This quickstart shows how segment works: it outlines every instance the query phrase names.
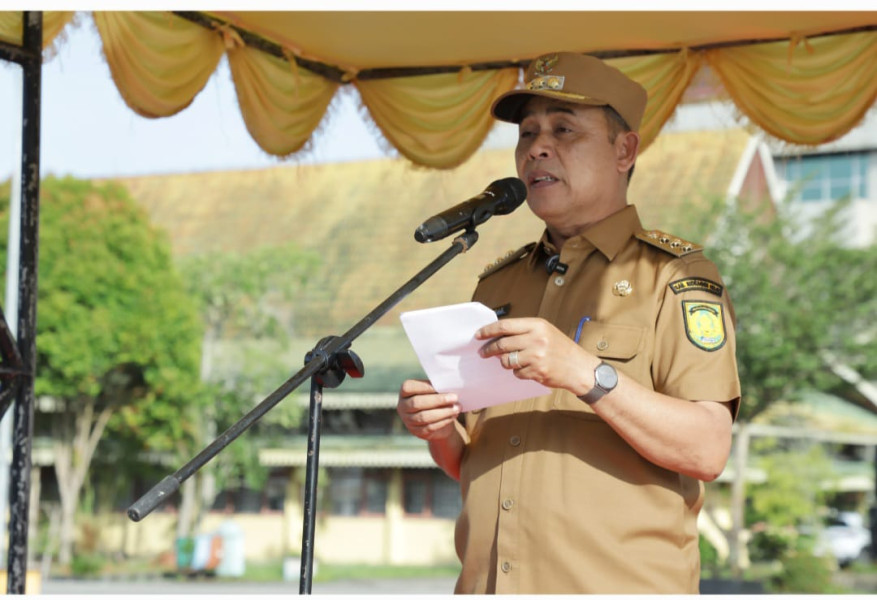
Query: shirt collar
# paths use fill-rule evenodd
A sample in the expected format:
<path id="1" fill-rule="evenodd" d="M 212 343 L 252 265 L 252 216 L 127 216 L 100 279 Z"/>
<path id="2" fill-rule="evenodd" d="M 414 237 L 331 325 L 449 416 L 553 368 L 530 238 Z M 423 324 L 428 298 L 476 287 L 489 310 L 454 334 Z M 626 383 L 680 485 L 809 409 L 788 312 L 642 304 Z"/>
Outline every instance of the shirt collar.
<path id="1" fill-rule="evenodd" d="M 588 228 L 581 236 L 590 242 L 611 261 L 637 232 L 642 230 L 642 226 L 634 205 L 627 205 L 622 209 Z"/>
<path id="2" fill-rule="evenodd" d="M 635 234 L 643 229 L 635 205 L 627 205 L 625 207 L 591 226 L 581 234 L 566 241 L 565 245 L 576 239 L 585 245 L 594 247 L 598 250 L 611 262 L 614 258 Z M 540 239 L 539 246 L 531 255 L 531 260 L 541 261 L 546 257 L 557 253 L 556 247 L 551 242 L 546 229 Z"/>

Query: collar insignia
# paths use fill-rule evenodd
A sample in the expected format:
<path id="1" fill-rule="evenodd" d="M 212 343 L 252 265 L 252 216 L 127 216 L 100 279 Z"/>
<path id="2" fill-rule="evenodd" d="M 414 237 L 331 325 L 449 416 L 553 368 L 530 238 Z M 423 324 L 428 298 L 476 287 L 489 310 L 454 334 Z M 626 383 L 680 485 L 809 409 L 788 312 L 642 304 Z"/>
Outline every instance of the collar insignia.
<path id="1" fill-rule="evenodd" d="M 622 296 L 622 297 L 630 295 L 632 292 L 632 286 L 628 280 L 622 280 L 615 283 L 613 287 L 612 293 L 617 296 Z"/>

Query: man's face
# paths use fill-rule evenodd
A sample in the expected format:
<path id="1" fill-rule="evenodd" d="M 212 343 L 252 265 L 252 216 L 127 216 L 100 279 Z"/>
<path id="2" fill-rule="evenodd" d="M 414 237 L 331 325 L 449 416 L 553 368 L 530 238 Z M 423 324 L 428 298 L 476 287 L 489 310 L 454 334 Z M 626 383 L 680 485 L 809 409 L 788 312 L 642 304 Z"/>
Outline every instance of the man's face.
<path id="1" fill-rule="evenodd" d="M 549 229 L 559 231 L 564 238 L 574 236 L 587 226 L 600 220 L 622 208 L 626 202 L 625 188 L 618 183 L 626 177 L 623 155 L 625 135 L 619 135 L 610 142 L 610 129 L 602 108 L 568 103 L 543 97 L 533 97 L 524 107 L 515 154 L 518 176 L 526 183 L 528 191 L 527 201 L 532 211 L 548 225 Z"/>

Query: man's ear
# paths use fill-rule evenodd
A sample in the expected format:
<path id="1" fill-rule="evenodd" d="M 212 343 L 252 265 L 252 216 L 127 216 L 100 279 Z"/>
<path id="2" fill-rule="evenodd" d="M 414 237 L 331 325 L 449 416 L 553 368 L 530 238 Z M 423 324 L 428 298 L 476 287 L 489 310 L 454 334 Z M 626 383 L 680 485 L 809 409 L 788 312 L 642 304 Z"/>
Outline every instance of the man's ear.
<path id="1" fill-rule="evenodd" d="M 629 132 L 621 132 L 617 135 L 615 140 L 616 158 L 617 167 L 620 173 L 627 172 L 633 167 L 637 157 L 639 148 L 640 138 L 637 132 L 627 131 Z"/>

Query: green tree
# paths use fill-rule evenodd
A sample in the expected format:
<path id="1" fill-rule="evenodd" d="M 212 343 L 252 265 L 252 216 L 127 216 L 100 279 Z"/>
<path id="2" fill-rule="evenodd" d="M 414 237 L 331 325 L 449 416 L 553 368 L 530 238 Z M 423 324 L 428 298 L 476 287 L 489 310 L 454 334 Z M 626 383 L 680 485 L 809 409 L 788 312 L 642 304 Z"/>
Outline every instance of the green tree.
<path id="1" fill-rule="evenodd" d="M 759 457 L 758 462 L 766 476 L 765 482 L 752 486 L 749 493 L 750 500 L 746 518 L 747 523 L 754 531 L 752 558 L 756 560 L 773 560 L 780 559 L 799 548 L 800 528 L 817 529 L 816 517 L 822 512 L 828 493 L 828 483 L 834 479 L 831 463 L 822 445 L 811 441 L 763 439 L 754 444 Z"/>
<path id="2" fill-rule="evenodd" d="M 851 382 L 877 377 L 877 324 L 872 317 L 877 311 L 877 245 L 860 248 L 846 246 L 843 236 L 847 202 L 839 202 L 815 220 L 803 219 L 801 205 L 790 198 L 781 202 L 752 205 L 740 201 L 722 208 L 713 224 L 712 235 L 701 237 L 709 240 L 707 253 L 718 265 L 732 298 L 736 315 L 737 360 L 743 394 L 734 451 L 737 477 L 732 490 L 733 529 L 729 534 L 732 566 L 737 569 L 745 494 L 743 474 L 748 458 L 748 433 L 746 425 L 777 401 L 795 401 L 803 390 L 821 390 L 856 399 L 863 392 Z"/>
<path id="3" fill-rule="evenodd" d="M 196 299 L 203 323 L 202 358 L 200 374 L 210 398 L 195 417 L 199 442 L 203 447 L 214 439 L 219 431 L 232 425 L 281 382 L 278 373 L 288 376 L 291 368 L 280 363 L 280 350 L 286 346 L 295 327 L 294 300 L 321 261 L 316 253 L 301 250 L 294 243 L 276 247 L 260 247 L 244 253 L 211 252 L 183 258 L 179 265 L 188 292 Z M 217 491 L 236 479 L 243 480 L 248 487 L 259 487 L 264 471 L 259 467 L 255 437 L 232 444 L 183 485 L 178 531 L 179 536 L 187 536 L 199 529 L 201 520 L 213 501 Z M 284 430 L 297 424 L 300 412 L 294 403 L 286 401 L 276 406 L 253 427 L 261 433 L 259 439 L 264 442 L 268 431 L 275 425 Z M 216 362 L 230 354 L 238 360 L 223 360 L 225 368 L 216 369 Z"/>
<path id="4" fill-rule="evenodd" d="M 167 406 L 184 406 L 198 386 L 198 367 L 201 332 L 197 314 L 173 267 L 166 237 L 148 224 L 147 218 L 119 185 L 49 177 L 41 183 L 38 279 L 36 397 L 46 399 L 52 408 L 36 415 L 35 428 L 51 434 L 61 507 L 59 563 L 70 565 L 74 540 L 74 518 L 91 461 L 109 421 L 116 413 L 134 431 L 141 431 L 144 415 L 161 423 L 163 440 L 143 439 L 141 448 L 159 447 L 192 435 L 187 422 Z M 5 266 L 8 225 L 9 185 L 0 190 L 0 252 Z"/>
<path id="5" fill-rule="evenodd" d="M 836 480 L 829 457 L 823 445 L 809 440 L 791 439 L 762 439 L 753 443 L 759 466 L 764 470 L 767 479 L 749 489 L 746 522 L 753 534 L 750 544 L 750 558 L 756 561 L 781 563 L 782 567 L 770 580 L 770 590 L 774 592 L 825 593 L 831 591 L 831 557 L 816 556 L 816 536 L 822 527 L 819 517 L 825 513 L 825 504 L 831 484 Z"/>
<path id="6" fill-rule="evenodd" d="M 843 234 L 847 203 L 840 202 L 817 219 L 810 221 L 800 217 L 800 204 L 790 199 L 777 204 L 746 210 L 739 205 L 720 220 L 708 252 L 718 265 L 732 296 L 737 318 L 737 359 L 744 396 L 740 412 L 740 421 L 750 421 L 777 400 L 792 400 L 801 390 L 810 389 L 837 392 L 850 386 L 836 373 L 836 365 L 844 365 L 868 379 L 877 376 L 877 325 L 873 317 L 877 309 L 877 244 L 855 249 L 844 245 Z"/>

